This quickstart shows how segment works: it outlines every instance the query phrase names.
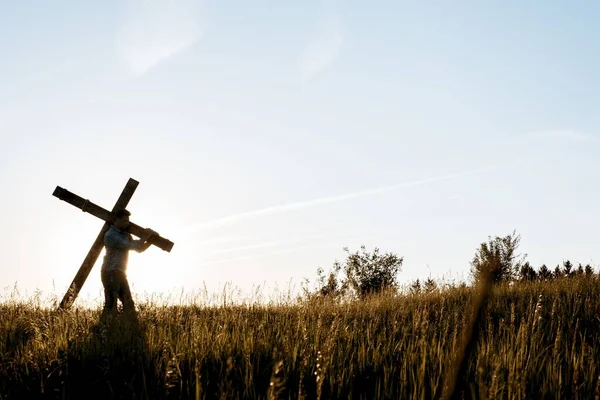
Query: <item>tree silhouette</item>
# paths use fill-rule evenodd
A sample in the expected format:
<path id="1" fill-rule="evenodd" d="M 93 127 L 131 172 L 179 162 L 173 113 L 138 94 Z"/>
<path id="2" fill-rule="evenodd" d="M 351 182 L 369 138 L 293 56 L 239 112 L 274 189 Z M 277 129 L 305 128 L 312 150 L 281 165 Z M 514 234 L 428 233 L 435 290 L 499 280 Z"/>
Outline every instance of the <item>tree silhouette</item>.
<path id="1" fill-rule="evenodd" d="M 393 253 L 380 254 L 379 248 L 376 247 L 371 253 L 366 251 L 366 248 L 363 244 L 358 251 L 351 253 L 348 248 L 344 248 L 347 257 L 343 266 L 336 261 L 333 268 L 343 268 L 345 275 L 345 283 L 348 287 L 353 289 L 358 296 L 362 298 L 370 294 L 380 292 L 386 289 L 392 289 L 397 287 L 397 275 L 401 268 L 404 259 Z"/>
<path id="2" fill-rule="evenodd" d="M 536 279 L 537 278 L 537 274 L 535 270 L 530 266 L 529 262 L 525 262 L 521 267 L 520 271 L 519 272 L 519 280 L 524 281 L 531 281 Z"/>
<path id="3" fill-rule="evenodd" d="M 559 278 L 563 276 L 563 271 L 561 270 L 560 265 L 557 264 L 553 272 L 553 278 Z"/>
<path id="4" fill-rule="evenodd" d="M 481 243 L 471 263 L 472 268 L 471 272 L 476 281 L 487 270 L 491 270 L 493 283 L 511 280 L 518 276 L 519 271 L 525 256 L 516 253 L 520 243 L 520 237 L 514 230 L 513 233 L 503 237 L 488 238 L 487 242 Z"/>
<path id="5" fill-rule="evenodd" d="M 412 283 L 409 288 L 411 294 L 419 294 L 421 291 L 421 284 L 419 279 L 418 279 Z"/>
<path id="6" fill-rule="evenodd" d="M 430 293 L 436 291 L 438 288 L 438 286 L 436 282 L 430 277 L 425 281 L 424 288 L 425 292 Z"/>
<path id="7" fill-rule="evenodd" d="M 544 264 L 540 267 L 538 274 L 539 281 L 540 280 L 548 280 L 552 278 L 552 273 L 548 267 Z"/>
<path id="8" fill-rule="evenodd" d="M 564 275 L 568 277 L 569 276 L 573 273 L 572 272 L 573 264 L 568 260 L 563 262 Z"/>

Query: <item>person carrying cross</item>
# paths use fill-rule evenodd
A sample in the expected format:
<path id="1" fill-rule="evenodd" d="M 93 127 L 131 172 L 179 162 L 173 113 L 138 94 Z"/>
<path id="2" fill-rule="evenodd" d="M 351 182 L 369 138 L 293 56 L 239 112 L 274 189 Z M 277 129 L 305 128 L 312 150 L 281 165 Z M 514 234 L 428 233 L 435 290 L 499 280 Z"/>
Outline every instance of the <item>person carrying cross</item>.
<path id="1" fill-rule="evenodd" d="M 131 235 L 126 230 L 129 224 L 129 217 L 131 214 L 127 209 L 122 209 L 115 212 L 116 218 L 104 236 L 104 243 L 106 251 L 101 269 L 101 278 L 104 289 L 105 299 L 103 315 L 105 315 L 116 312 L 117 298 L 122 302 L 124 313 L 135 314 L 135 306 L 131 294 L 126 274 L 126 270 L 128 261 L 128 254 L 130 250 L 134 250 L 140 253 L 148 249 L 151 244 L 149 241 L 151 237 L 159 234 L 150 229 L 145 229 L 143 236 L 138 240 L 133 240 Z"/>

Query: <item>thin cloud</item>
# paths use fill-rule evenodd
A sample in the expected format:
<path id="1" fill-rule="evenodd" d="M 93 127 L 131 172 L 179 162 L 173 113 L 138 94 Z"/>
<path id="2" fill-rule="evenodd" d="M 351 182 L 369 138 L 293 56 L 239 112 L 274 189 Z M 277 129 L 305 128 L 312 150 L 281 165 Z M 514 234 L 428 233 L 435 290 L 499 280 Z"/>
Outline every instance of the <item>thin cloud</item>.
<path id="1" fill-rule="evenodd" d="M 275 247 L 280 246 L 286 242 L 278 241 L 270 241 L 268 242 L 259 243 L 221 249 L 211 251 L 203 253 L 206 255 L 214 255 L 231 253 L 244 251 L 264 248 L 269 247 Z"/>
<path id="2" fill-rule="evenodd" d="M 296 239 L 290 240 L 273 240 L 227 248 L 223 249 L 219 249 L 202 253 L 205 255 L 214 255 L 232 253 L 265 248 L 295 245 L 299 245 L 303 243 L 326 239 L 338 238 L 342 237 L 347 238 L 347 233 L 340 234 L 327 235 L 321 234 L 315 234 L 297 237 Z"/>
<path id="3" fill-rule="evenodd" d="M 529 138 L 540 139 L 560 140 L 564 140 L 581 143 L 585 142 L 589 142 L 600 143 L 600 137 L 590 134 L 578 131 L 572 130 L 549 130 L 545 131 L 533 132 L 525 135 Z"/>
<path id="4" fill-rule="evenodd" d="M 330 10 L 326 11 L 322 22 L 312 38 L 307 45 L 301 57 L 300 65 L 302 76 L 304 82 L 308 81 L 321 72 L 332 65 L 339 56 L 345 39 L 340 16 L 338 11 L 335 5 L 330 5 Z"/>
<path id="5" fill-rule="evenodd" d="M 226 236 L 221 236 L 209 239 L 203 241 L 198 243 L 198 245 L 203 246 L 228 243 L 234 242 L 237 242 L 241 240 L 251 239 L 253 237 L 249 236 L 233 236 L 230 235 Z"/>
<path id="6" fill-rule="evenodd" d="M 218 260 L 213 261 L 209 261 L 198 264 L 199 267 L 221 264 L 224 264 L 237 261 L 244 261 L 259 258 L 269 257 L 275 255 L 283 254 L 297 251 L 301 250 L 323 248 L 329 248 L 338 245 L 336 244 L 329 244 L 325 245 L 312 245 L 296 246 L 287 248 L 277 251 L 245 256 L 241 256 Z"/>
<path id="7" fill-rule="evenodd" d="M 117 42 L 119 54 L 133 75 L 142 75 L 159 63 L 177 54 L 196 43 L 203 35 L 203 31 L 200 21 L 200 2 L 196 0 L 165 1 L 161 0 L 130 0 L 128 4 L 129 8 L 129 14 L 118 33 Z"/>
<path id="8" fill-rule="evenodd" d="M 360 191 L 341 195 L 324 197 L 310 200 L 269 207 L 231 215 L 200 223 L 190 227 L 189 232 L 202 229 L 213 228 L 238 222 L 243 220 L 308 208 L 320 205 L 329 204 L 387 192 L 403 188 L 421 185 L 434 182 L 467 176 L 489 171 L 500 168 L 500 166 L 494 166 L 462 172 L 443 175 L 425 179 L 406 182 L 382 187 L 369 190 Z"/>

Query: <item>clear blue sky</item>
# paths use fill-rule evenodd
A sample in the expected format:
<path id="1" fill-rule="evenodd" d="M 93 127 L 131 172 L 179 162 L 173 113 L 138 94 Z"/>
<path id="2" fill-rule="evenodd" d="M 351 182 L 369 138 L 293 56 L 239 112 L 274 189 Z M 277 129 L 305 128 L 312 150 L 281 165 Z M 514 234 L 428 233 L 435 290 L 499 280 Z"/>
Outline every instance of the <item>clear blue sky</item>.
<path id="1" fill-rule="evenodd" d="M 130 176 L 141 183 L 129 206 L 133 222 L 152 228 L 176 243 L 170 255 L 156 248 L 130 258 L 129 273 L 135 292 L 216 289 L 227 281 L 247 291 L 253 284 L 286 287 L 345 256 L 341 248 L 376 247 L 405 256 L 401 282 L 422 278 L 466 278 L 475 248 L 490 235 L 505 235 L 516 229 L 522 236 L 522 249 L 536 266 L 570 260 L 599 265 L 600 100 L 598 2 L 421 2 L 387 1 L 218 2 L 217 1 L 31 1 L 5 2 L 0 13 L 0 133 L 3 145 L 0 160 L 1 265 L 0 285 L 63 294 L 103 223 L 50 195 L 57 184 L 110 209 Z M 84 296 L 100 295 L 99 263 L 84 287 Z"/>

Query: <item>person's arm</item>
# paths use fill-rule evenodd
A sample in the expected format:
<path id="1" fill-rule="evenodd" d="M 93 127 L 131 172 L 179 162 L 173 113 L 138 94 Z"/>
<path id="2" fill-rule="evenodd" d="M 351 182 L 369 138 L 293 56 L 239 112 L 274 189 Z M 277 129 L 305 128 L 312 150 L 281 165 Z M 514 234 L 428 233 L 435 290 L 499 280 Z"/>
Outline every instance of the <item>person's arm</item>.
<path id="1" fill-rule="evenodd" d="M 141 253 L 147 249 L 151 245 L 148 241 L 152 235 L 159 235 L 151 229 L 146 229 L 143 234 L 140 240 L 130 240 L 127 235 L 123 236 L 124 235 L 115 234 L 110 231 L 106 233 L 105 240 L 105 245 L 112 247 L 121 249 L 134 250 Z"/>
<path id="2" fill-rule="evenodd" d="M 149 248 L 151 244 L 149 241 L 152 236 L 158 235 L 158 233 L 148 228 L 146 228 L 143 235 L 138 242 L 140 243 L 139 250 L 138 248 L 134 249 L 139 252 L 143 252 Z"/>

